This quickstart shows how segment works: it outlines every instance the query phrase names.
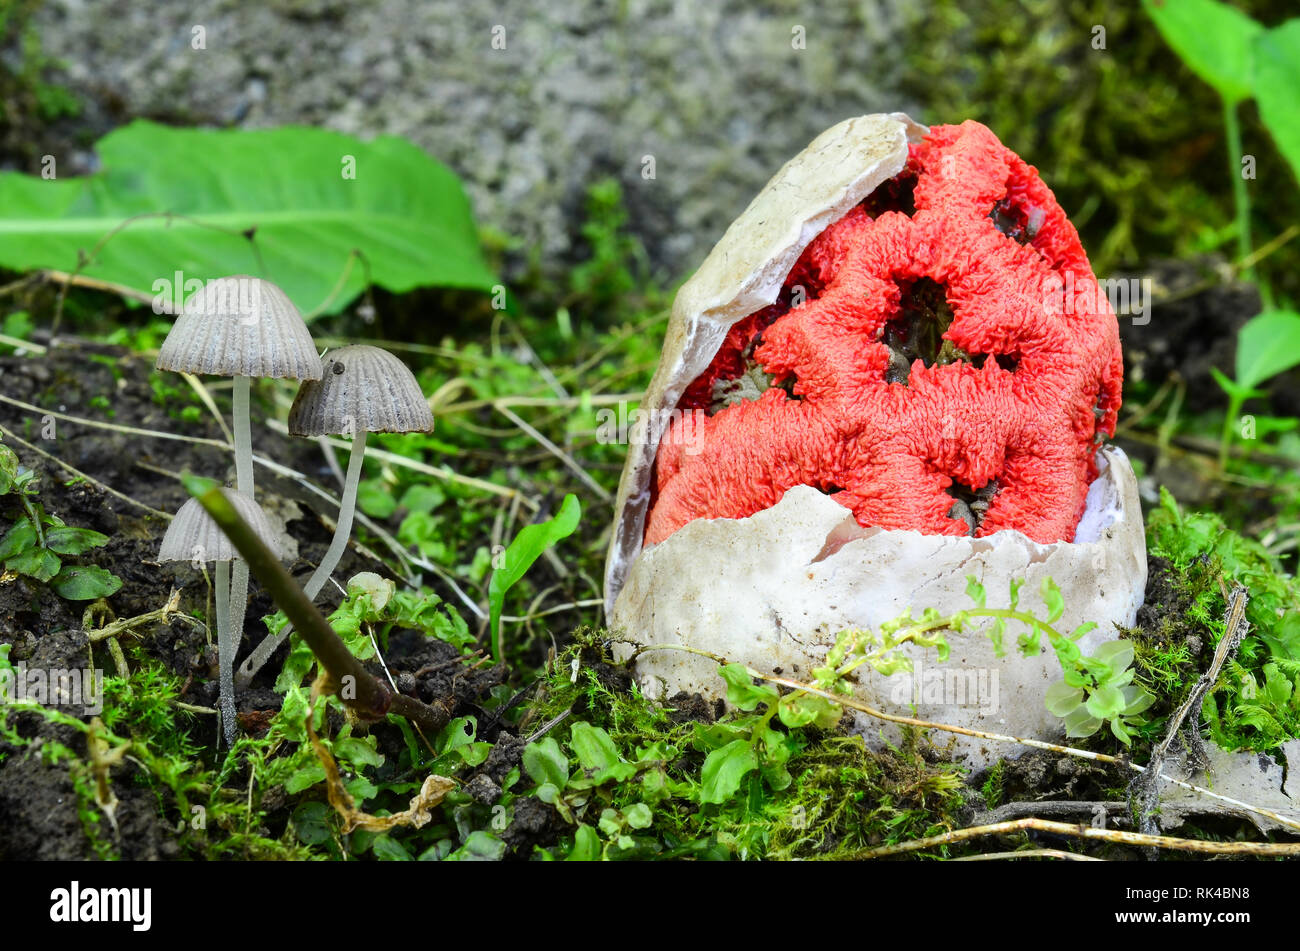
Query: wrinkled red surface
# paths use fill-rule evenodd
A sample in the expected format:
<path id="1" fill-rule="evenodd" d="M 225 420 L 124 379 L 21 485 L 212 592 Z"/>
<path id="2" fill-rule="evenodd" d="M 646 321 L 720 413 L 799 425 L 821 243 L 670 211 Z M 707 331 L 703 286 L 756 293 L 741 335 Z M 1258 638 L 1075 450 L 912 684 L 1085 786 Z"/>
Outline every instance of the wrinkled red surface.
<path id="1" fill-rule="evenodd" d="M 773 505 L 794 485 L 815 485 L 852 510 L 861 525 L 951 535 L 968 534 L 967 523 L 949 516 L 954 481 L 974 490 L 995 479 L 999 487 L 976 534 L 1016 528 L 1040 543 L 1072 539 L 1095 468 L 1097 434 L 1113 435 L 1121 395 L 1122 366 L 1116 318 L 1098 287 L 1075 230 L 1038 174 L 978 122 L 936 127 L 911 152 L 905 172 L 816 238 L 792 270 L 779 302 L 736 324 L 709 368 L 685 392 L 679 408 L 700 411 L 670 426 L 658 449 L 645 542 L 655 544 L 695 518 L 745 517 Z M 943 286 L 955 318 L 944 336 L 970 355 L 989 354 L 979 369 L 971 361 L 929 366 L 916 359 L 906 384 L 885 382 L 890 352 L 881 339 L 886 324 L 900 314 L 900 284 L 928 277 Z M 794 378 L 793 398 L 777 386 L 705 417 L 715 381 L 734 379 L 744 371 L 743 350 L 761 333 L 753 358 L 778 381 Z M 914 178 L 914 213 L 896 194 Z M 808 298 L 792 308 L 791 292 L 802 285 Z M 1033 238 L 1025 245 L 1014 240 L 1028 225 Z M 1000 206 L 1005 235 L 989 215 Z"/>

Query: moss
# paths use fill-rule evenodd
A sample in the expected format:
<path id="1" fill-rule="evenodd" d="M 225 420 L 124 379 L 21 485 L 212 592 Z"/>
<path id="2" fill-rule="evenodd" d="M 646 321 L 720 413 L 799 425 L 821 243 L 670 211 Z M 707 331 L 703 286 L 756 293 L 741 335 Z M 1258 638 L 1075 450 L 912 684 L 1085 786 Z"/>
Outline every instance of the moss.
<path id="1" fill-rule="evenodd" d="M 1226 750 L 1249 749 L 1267 753 L 1300 733 L 1300 585 L 1262 545 L 1231 530 L 1215 514 L 1183 512 L 1168 491 L 1162 491 L 1161 503 L 1148 517 L 1149 576 L 1145 606 L 1140 610 L 1136 627 L 1125 634 L 1134 642 L 1139 678 L 1158 697 L 1149 714 L 1155 724 L 1178 708 L 1202 673 L 1209 669 L 1216 646 L 1224 634 L 1225 596 L 1232 586 L 1245 585 L 1250 596 L 1246 615 L 1251 627 L 1234 658 L 1227 663 L 1201 709 L 1212 740 Z"/>
<path id="2" fill-rule="evenodd" d="M 948 123 L 970 118 L 988 125 L 1007 146 L 1037 166 L 1080 232 L 1098 274 L 1138 265 L 1157 257 L 1188 254 L 1221 246 L 1230 254 L 1231 181 L 1218 96 L 1183 65 L 1137 4 L 1119 5 L 1103 0 L 1003 0 L 975 5 L 949 0 L 910 9 L 899 72 L 902 91 L 923 105 L 920 121 Z M 1280 233 L 1300 216 L 1300 191 L 1251 104 L 1242 109 L 1245 148 L 1258 157 L 1258 182 L 1284 183 L 1255 204 L 1256 244 Z M 1293 295 L 1300 286 L 1300 251 L 1289 245 L 1261 264 L 1261 277 Z M 1295 11 L 1283 0 L 1256 0 L 1239 5 L 1261 22 L 1271 26 Z M 1093 48 L 1098 28 L 1104 28 L 1105 49 Z"/>

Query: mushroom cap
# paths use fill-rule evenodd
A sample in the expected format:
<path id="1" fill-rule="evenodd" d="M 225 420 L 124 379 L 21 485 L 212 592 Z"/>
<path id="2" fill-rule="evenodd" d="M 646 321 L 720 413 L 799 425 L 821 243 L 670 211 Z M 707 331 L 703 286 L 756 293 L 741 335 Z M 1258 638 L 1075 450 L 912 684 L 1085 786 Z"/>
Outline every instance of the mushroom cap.
<path id="1" fill-rule="evenodd" d="M 298 309 L 280 288 L 268 281 L 246 275 L 234 275 L 209 281 L 187 300 L 163 344 L 156 365 L 158 369 L 201 374 L 310 380 L 320 378 L 320 361 L 314 342 Z"/>
<path id="2" fill-rule="evenodd" d="M 181 508 L 166 531 L 159 550 L 158 560 L 164 562 L 198 561 L 202 562 L 227 561 L 237 558 L 238 553 L 231 541 L 202 506 L 198 499 L 190 498 Z M 278 533 L 272 529 L 262 508 L 250 496 L 225 486 L 222 491 L 238 513 L 254 530 L 258 537 L 279 556 L 280 548 Z"/>
<path id="3" fill-rule="evenodd" d="M 320 361 L 321 378 L 302 383 L 287 420 L 289 432 L 298 436 L 318 436 L 330 434 L 354 434 L 359 431 L 400 433 L 432 431 L 434 423 L 428 404 L 413 374 L 399 358 L 374 346 L 352 345 L 329 352 Z"/>

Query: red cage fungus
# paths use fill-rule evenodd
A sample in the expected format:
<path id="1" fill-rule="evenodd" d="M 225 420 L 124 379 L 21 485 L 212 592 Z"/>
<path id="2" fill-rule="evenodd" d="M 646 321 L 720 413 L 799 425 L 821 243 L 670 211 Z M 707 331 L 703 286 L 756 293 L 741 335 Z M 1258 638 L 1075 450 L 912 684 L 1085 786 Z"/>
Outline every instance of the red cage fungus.
<path id="1" fill-rule="evenodd" d="M 676 417 L 658 447 L 645 543 L 658 543 L 695 518 L 742 518 L 773 505 L 794 485 L 815 486 L 851 510 L 860 524 L 934 534 L 983 536 L 1014 528 L 1040 543 L 1072 540 L 1096 468 L 1095 452 L 1103 437 L 1113 434 L 1121 398 L 1122 364 L 1116 319 L 1094 276 L 1076 231 L 1035 169 L 1002 145 L 986 127 L 969 120 L 958 126 L 938 126 L 911 148 L 905 169 L 813 240 L 790 273 L 778 301 L 735 324 L 711 364 L 684 392 Z"/>

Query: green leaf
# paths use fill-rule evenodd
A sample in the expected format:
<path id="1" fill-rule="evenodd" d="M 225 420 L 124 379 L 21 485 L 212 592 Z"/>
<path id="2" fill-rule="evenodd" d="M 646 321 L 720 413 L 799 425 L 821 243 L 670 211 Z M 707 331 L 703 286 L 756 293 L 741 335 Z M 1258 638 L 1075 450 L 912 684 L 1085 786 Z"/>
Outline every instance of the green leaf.
<path id="1" fill-rule="evenodd" d="M 505 842 L 488 832 L 481 830 L 474 830 L 468 835 L 462 847 L 449 855 L 447 860 L 474 861 L 499 861 L 504 855 L 507 847 Z"/>
<path id="2" fill-rule="evenodd" d="M 1107 685 L 1103 685 L 1095 689 L 1088 698 L 1085 705 L 1088 713 L 1100 720 L 1105 720 L 1120 715 L 1126 706 L 1125 696 L 1120 688 Z"/>
<path id="3" fill-rule="evenodd" d="M 609 734 L 604 730 L 584 722 L 576 722 L 571 729 L 570 745 L 581 766 L 585 769 L 599 771 L 607 769 L 621 762 L 617 748 Z"/>
<path id="4" fill-rule="evenodd" d="M 43 548 L 32 548 L 8 559 L 5 563 L 5 567 L 22 574 L 32 577 L 41 582 L 50 582 L 60 571 L 61 563 L 57 555 Z"/>
<path id="5" fill-rule="evenodd" d="M 503 649 L 500 638 L 500 620 L 505 595 L 522 577 L 543 552 L 576 530 L 581 516 L 581 508 L 576 495 L 568 494 L 564 499 L 559 511 L 554 517 L 546 521 L 524 526 L 504 553 L 502 566 L 493 571 L 489 584 L 490 629 L 497 661 L 503 660 Z"/>
<path id="6" fill-rule="evenodd" d="M 757 756 L 751 743 L 746 740 L 736 740 L 708 754 L 703 764 L 701 802 L 717 804 L 730 800 L 735 794 L 745 776 L 758 768 Z"/>
<path id="7" fill-rule="evenodd" d="M 295 795 L 325 780 L 326 774 L 324 766 L 319 762 L 309 762 L 296 770 L 287 778 L 284 784 L 285 792 L 291 795 Z"/>
<path id="8" fill-rule="evenodd" d="M 839 704 L 822 697 L 795 692 L 781 697 L 778 706 L 778 716 L 787 727 L 795 728 L 813 724 L 822 729 L 829 729 L 835 726 L 843 715 L 843 707 Z"/>
<path id="9" fill-rule="evenodd" d="M 15 555 L 33 548 L 37 542 L 37 535 L 34 525 L 30 520 L 23 518 L 14 524 L 0 540 L 0 560 L 5 560 L 11 558 Z"/>
<path id="10" fill-rule="evenodd" d="M 1143 6 L 1167 42 L 1193 72 L 1210 85 L 1229 103 L 1237 103 L 1252 96 L 1252 43 L 1263 27 L 1241 11 L 1214 0 L 1143 0 Z"/>
<path id="11" fill-rule="evenodd" d="M 1041 586 L 1041 595 L 1048 612 L 1046 620 L 1048 624 L 1054 624 L 1062 615 L 1064 611 L 1064 601 L 1061 592 L 1053 578 L 1045 577 Z"/>
<path id="12" fill-rule="evenodd" d="M 629 826 L 634 829 L 646 829 L 652 824 L 653 818 L 652 812 L 648 806 L 643 803 L 636 803 L 627 807 L 623 811 L 624 818 Z"/>
<path id="13" fill-rule="evenodd" d="M 1061 681 L 1050 686 L 1045 694 L 1045 705 L 1052 714 L 1058 717 L 1066 717 L 1082 705 L 1084 701 L 1084 692 Z"/>
<path id="14" fill-rule="evenodd" d="M 1272 29 L 1254 36 L 1254 91 L 1261 117 L 1281 152 L 1290 164 L 1294 174 L 1300 179 L 1300 96 L 1296 95 L 1300 87 L 1300 19 L 1291 19 Z"/>
<path id="15" fill-rule="evenodd" d="M 392 515 L 397 507 L 397 502 L 387 484 L 380 478 L 361 480 L 358 484 L 357 504 L 366 515 L 374 518 L 385 519 Z"/>
<path id="16" fill-rule="evenodd" d="M 1135 652 L 1133 643 L 1128 640 L 1116 640 L 1104 643 L 1097 648 L 1092 657 L 1108 666 L 1113 672 L 1117 674 L 1125 670 L 1133 661 Z"/>
<path id="17" fill-rule="evenodd" d="M 573 847 L 566 857 L 566 861 L 598 861 L 601 856 L 601 846 L 599 836 L 593 827 L 582 824 L 575 831 Z"/>
<path id="18" fill-rule="evenodd" d="M 526 771 L 533 781 L 542 784 L 550 783 L 558 790 L 563 790 L 568 781 L 569 775 L 568 760 L 555 739 L 548 737 L 530 744 L 523 751 L 523 764 Z"/>
<path id="19" fill-rule="evenodd" d="M 1251 388 L 1300 363 L 1300 314 L 1292 311 L 1273 310 L 1262 313 L 1249 320 L 1238 333 L 1235 372 L 1237 385 Z"/>
<path id="20" fill-rule="evenodd" d="M 984 608 L 986 601 L 986 593 L 984 587 L 978 581 L 973 574 L 967 577 L 967 583 L 966 593 L 979 608 Z"/>
<path id="21" fill-rule="evenodd" d="M 1119 717 L 1114 717 L 1108 721 L 1113 735 L 1125 745 L 1131 745 L 1132 737 L 1125 728 Z"/>
<path id="22" fill-rule="evenodd" d="M 62 597 L 69 600 L 92 600 L 112 595 L 122 587 L 121 579 L 104 569 L 97 566 L 73 566 L 69 565 L 62 568 L 50 583 L 51 588 Z"/>
<path id="23" fill-rule="evenodd" d="M 80 273 L 174 301 L 174 271 L 181 271 L 185 282 L 238 274 L 255 274 L 279 284 L 304 313 L 341 311 L 364 288 L 366 278 L 397 294 L 424 285 L 490 290 L 497 281 L 482 257 L 469 205 L 457 176 L 411 143 L 388 135 L 367 142 L 326 129 L 291 127 L 252 131 L 173 128 L 138 120 L 103 137 L 96 147 L 102 169 L 88 177 L 51 180 L 0 171 L 0 266 L 18 271 L 79 269 L 79 256 L 133 216 L 169 214 L 135 219 L 104 244 Z M 355 159 L 355 178 L 344 177 L 349 156 Z M 365 264 L 350 259 L 355 249 L 364 255 Z"/>
<path id="24" fill-rule="evenodd" d="M 1085 706 L 1081 706 L 1064 718 L 1067 737 L 1080 738 L 1090 736 L 1096 732 L 1102 724 L 1102 720 L 1090 714 Z"/>
<path id="25" fill-rule="evenodd" d="M 19 462 L 15 453 L 7 446 L 0 444 L 0 495 L 4 495 L 11 491 L 17 476 Z"/>
<path id="26" fill-rule="evenodd" d="M 719 668 L 719 674 L 728 685 L 727 702 L 742 711 L 751 712 L 759 705 L 774 702 L 778 699 L 779 693 L 771 684 L 755 685 L 747 668 L 741 664 L 729 664 Z"/>
<path id="27" fill-rule="evenodd" d="M 292 814 L 291 822 L 300 841 L 306 845 L 318 845 L 328 842 L 332 839 L 332 831 L 329 823 L 332 812 L 326 804 L 319 802 L 307 802 L 299 805 Z"/>
<path id="28" fill-rule="evenodd" d="M 414 857 L 407 851 L 405 847 L 386 834 L 375 837 L 372 848 L 375 858 L 382 861 L 413 861 Z"/>
<path id="29" fill-rule="evenodd" d="M 107 536 L 92 530 L 67 526 L 57 526 L 48 529 L 46 533 L 46 548 L 56 553 L 64 555 L 79 555 L 92 548 L 103 546 L 108 542 Z"/>
<path id="30" fill-rule="evenodd" d="M 1154 704 L 1156 697 L 1144 688 L 1138 685 L 1129 685 L 1123 686 L 1122 691 L 1125 701 L 1125 706 L 1122 712 L 1124 716 L 1129 717 L 1137 716 Z"/>

